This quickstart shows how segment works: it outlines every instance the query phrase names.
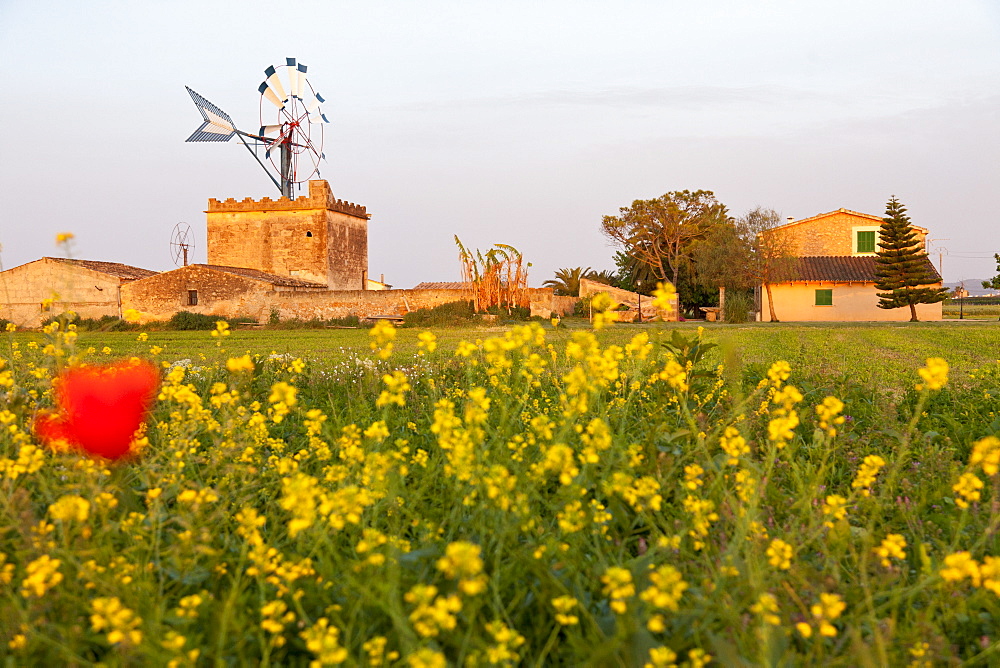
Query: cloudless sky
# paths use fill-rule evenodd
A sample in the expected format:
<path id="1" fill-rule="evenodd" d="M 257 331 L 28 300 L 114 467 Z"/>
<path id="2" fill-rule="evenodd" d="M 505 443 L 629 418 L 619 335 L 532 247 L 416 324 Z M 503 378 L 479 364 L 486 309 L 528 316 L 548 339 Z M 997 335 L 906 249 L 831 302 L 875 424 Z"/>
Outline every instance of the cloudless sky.
<path id="1" fill-rule="evenodd" d="M 327 101 L 326 161 L 322 173 L 338 197 L 368 206 L 370 273 L 398 287 L 461 278 L 454 235 L 469 247 L 512 244 L 531 262 L 530 284 L 539 285 L 561 267 L 613 268 L 613 249 L 599 232 L 601 218 L 636 200 L 682 189 L 710 189 L 736 216 L 759 204 L 796 219 L 843 208 L 881 215 L 892 194 L 905 203 L 914 223 L 928 228 L 947 281 L 994 276 L 993 252 L 1000 252 L 1000 2 L 906 0 L 639 2 L 538 1 L 251 2 L 0 0 L 0 61 L 5 64 L 0 97 L 0 239 L 4 269 L 57 252 L 56 233 L 74 232 L 73 256 L 170 270 L 169 236 L 176 222 L 187 221 L 197 233 L 194 261 L 205 262 L 204 211 L 208 198 L 277 196 L 277 191 L 240 144 L 184 143 L 201 119 L 183 88 L 186 84 L 229 113 L 241 128 L 254 131 L 260 123 L 260 84 L 264 68 L 293 56 L 309 66 L 309 79 Z"/>

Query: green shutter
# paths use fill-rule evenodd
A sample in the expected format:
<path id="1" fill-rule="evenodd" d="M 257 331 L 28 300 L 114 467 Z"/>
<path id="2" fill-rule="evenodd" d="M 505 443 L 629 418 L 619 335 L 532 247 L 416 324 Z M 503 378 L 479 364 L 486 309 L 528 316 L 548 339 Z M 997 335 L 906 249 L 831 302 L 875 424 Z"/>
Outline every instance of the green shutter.
<path id="1" fill-rule="evenodd" d="M 820 306 L 833 306 L 832 289 L 817 289 L 815 292 L 815 305 Z"/>
<path id="2" fill-rule="evenodd" d="M 866 253 L 875 252 L 876 236 L 876 231 L 857 231 L 857 253 Z"/>

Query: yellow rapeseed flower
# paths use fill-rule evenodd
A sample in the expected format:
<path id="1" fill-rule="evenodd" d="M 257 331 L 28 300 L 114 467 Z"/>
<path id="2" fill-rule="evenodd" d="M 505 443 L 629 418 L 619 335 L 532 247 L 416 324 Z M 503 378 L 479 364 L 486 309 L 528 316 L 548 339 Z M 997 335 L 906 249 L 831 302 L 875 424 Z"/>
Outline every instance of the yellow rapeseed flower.
<path id="1" fill-rule="evenodd" d="M 63 580 L 63 575 L 58 571 L 62 561 L 56 559 L 52 559 L 47 555 L 42 555 L 28 564 L 25 569 L 27 577 L 22 580 L 20 593 L 25 598 L 35 597 L 40 599 L 50 589 L 58 584 Z"/>
<path id="2" fill-rule="evenodd" d="M 988 436 L 975 442 L 969 461 L 970 465 L 981 465 L 984 473 L 988 476 L 996 475 L 1000 469 L 1000 439 L 994 436 Z"/>
<path id="3" fill-rule="evenodd" d="M 227 370 L 232 373 L 245 372 L 252 372 L 254 369 L 254 364 L 250 355 L 248 354 L 239 357 L 229 358 L 226 363 Z"/>
<path id="4" fill-rule="evenodd" d="M 891 559 L 895 559 L 902 560 L 906 558 L 906 553 L 904 549 L 907 545 L 904 537 L 899 534 L 888 534 L 881 544 L 873 549 L 875 553 L 880 559 L 881 564 L 888 569 L 892 564 Z"/>
<path id="5" fill-rule="evenodd" d="M 877 455 L 867 455 L 863 461 L 854 480 L 852 482 L 852 488 L 857 489 L 864 496 L 870 496 L 870 488 L 874 483 L 877 476 L 880 471 L 886 464 L 885 460 Z"/>
<path id="6" fill-rule="evenodd" d="M 77 495 L 66 495 L 61 497 L 51 504 L 48 509 L 48 513 L 53 519 L 63 521 L 75 521 L 82 522 L 86 521 L 89 515 L 90 507 L 90 502 L 83 498 Z"/>
<path id="7" fill-rule="evenodd" d="M 939 570 L 939 574 L 945 581 L 952 582 L 960 581 L 966 578 L 970 579 L 975 587 L 979 587 L 981 582 L 981 570 L 979 564 L 971 555 L 968 551 L 961 551 L 946 556 L 944 560 L 944 568 Z"/>
<path id="8" fill-rule="evenodd" d="M 570 613 L 578 604 L 578 600 L 571 596 L 561 596 L 552 599 L 550 603 L 556 611 L 555 618 L 560 625 L 567 626 L 575 625 L 579 623 L 579 617 Z"/>
<path id="9" fill-rule="evenodd" d="M 936 357 L 926 359 L 926 366 L 917 371 L 923 381 L 915 386 L 918 391 L 926 389 L 931 390 L 939 390 L 947 384 L 949 368 L 947 361 L 942 358 Z"/>
<path id="10" fill-rule="evenodd" d="M 786 570 L 790 569 L 794 550 L 791 545 L 780 539 L 774 539 L 770 544 L 766 552 L 767 559 L 770 565 L 781 570 Z"/>
<path id="11" fill-rule="evenodd" d="M 610 606 L 613 611 L 619 614 L 624 614 L 627 609 L 626 600 L 635 594 L 635 588 L 630 570 L 621 567 L 611 566 L 600 579 L 604 585 L 602 593 L 611 599 Z"/>
<path id="12" fill-rule="evenodd" d="M 981 495 L 979 490 L 983 488 L 984 484 L 982 480 L 972 473 L 967 472 L 961 475 L 958 481 L 952 488 L 956 495 L 954 500 L 956 505 L 963 509 L 969 507 L 970 503 L 980 501 Z"/>

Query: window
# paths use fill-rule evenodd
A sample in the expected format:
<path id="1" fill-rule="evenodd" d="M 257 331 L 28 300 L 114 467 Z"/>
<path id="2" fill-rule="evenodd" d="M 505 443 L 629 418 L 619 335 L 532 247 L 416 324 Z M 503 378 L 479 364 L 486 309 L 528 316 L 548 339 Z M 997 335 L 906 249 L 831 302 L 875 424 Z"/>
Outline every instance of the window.
<path id="1" fill-rule="evenodd" d="M 307 237 L 312 237 L 313 235 L 311 231 L 307 231 L 305 235 Z"/>
<path id="2" fill-rule="evenodd" d="M 820 306 L 833 306 L 832 289 L 817 289 L 815 292 L 815 305 Z"/>
<path id="3" fill-rule="evenodd" d="M 876 231 L 857 231 L 856 252 L 861 253 L 874 253 L 876 249 Z"/>
<path id="4" fill-rule="evenodd" d="M 188 296 L 187 304 L 193 306 L 198 304 L 198 290 L 187 290 Z"/>

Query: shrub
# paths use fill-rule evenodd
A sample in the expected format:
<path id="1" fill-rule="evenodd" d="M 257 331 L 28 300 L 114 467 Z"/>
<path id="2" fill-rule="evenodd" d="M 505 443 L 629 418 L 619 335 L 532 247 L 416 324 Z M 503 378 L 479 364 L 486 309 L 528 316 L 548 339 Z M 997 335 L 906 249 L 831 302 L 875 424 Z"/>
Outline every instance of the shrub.
<path id="1" fill-rule="evenodd" d="M 474 315 L 473 301 L 456 301 L 429 308 L 422 308 L 405 314 L 403 326 L 409 327 L 451 326 L 468 323 Z"/>
<path id="2" fill-rule="evenodd" d="M 174 314 L 169 320 L 167 324 L 168 329 L 184 331 L 197 330 L 212 330 L 216 328 L 216 322 L 220 320 L 220 317 L 194 313 L 185 311 L 181 311 Z"/>
<path id="3" fill-rule="evenodd" d="M 726 292 L 724 311 L 724 318 L 725 322 L 734 323 L 743 323 L 750 322 L 753 318 L 753 309 L 754 303 L 752 294 L 741 290 Z"/>

